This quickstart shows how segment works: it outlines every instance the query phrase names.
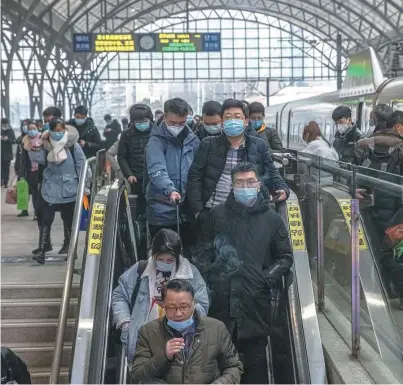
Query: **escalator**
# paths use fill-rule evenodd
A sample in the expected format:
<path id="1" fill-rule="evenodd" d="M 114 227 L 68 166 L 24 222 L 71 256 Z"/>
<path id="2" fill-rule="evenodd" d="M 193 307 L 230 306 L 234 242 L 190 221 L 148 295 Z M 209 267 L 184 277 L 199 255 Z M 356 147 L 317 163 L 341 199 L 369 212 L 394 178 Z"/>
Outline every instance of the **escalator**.
<path id="1" fill-rule="evenodd" d="M 101 253 L 93 258 L 87 257 L 83 278 L 83 290 L 74 353 L 71 369 L 71 383 L 126 383 L 126 361 L 111 321 L 111 301 L 113 289 L 117 286 L 118 277 L 137 260 L 135 228 L 132 223 L 130 207 L 125 187 L 116 183 L 100 191 L 93 204 L 105 205 L 105 215 Z M 273 323 L 273 332 L 268 345 L 268 361 L 269 383 L 326 383 L 325 367 L 311 282 L 308 258 L 305 245 L 305 239 L 302 225 L 291 221 L 296 212 L 300 215 L 298 202 L 294 194 L 287 203 L 279 204 L 277 209 L 286 225 L 290 230 L 290 238 L 294 246 L 294 265 L 291 273 L 283 282 L 273 299 L 274 314 Z M 294 235 L 295 227 L 299 227 Z"/>

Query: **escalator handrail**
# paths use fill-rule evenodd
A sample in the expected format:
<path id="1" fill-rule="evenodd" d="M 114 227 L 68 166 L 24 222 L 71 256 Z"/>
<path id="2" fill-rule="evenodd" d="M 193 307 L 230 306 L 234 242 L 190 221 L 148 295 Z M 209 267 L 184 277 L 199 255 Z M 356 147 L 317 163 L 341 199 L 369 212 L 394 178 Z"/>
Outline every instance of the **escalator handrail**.
<path id="1" fill-rule="evenodd" d="M 114 183 L 109 191 L 107 201 L 101 253 L 101 263 L 99 269 L 98 282 L 99 282 L 96 293 L 95 306 L 96 322 L 93 323 L 91 350 L 89 359 L 88 376 L 88 383 L 93 384 L 102 384 L 106 367 L 107 335 L 109 328 L 109 310 L 111 301 L 113 277 L 115 264 L 115 260 L 116 236 L 118 220 L 120 199 L 125 187 Z"/>

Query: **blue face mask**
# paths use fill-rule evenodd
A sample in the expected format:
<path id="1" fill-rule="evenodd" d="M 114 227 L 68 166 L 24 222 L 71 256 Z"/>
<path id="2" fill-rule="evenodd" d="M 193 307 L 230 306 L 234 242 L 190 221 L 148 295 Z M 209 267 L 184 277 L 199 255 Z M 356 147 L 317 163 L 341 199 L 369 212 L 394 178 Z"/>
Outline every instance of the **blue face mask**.
<path id="1" fill-rule="evenodd" d="M 51 132 L 50 135 L 51 139 L 55 141 L 59 141 L 63 138 L 64 134 L 64 132 Z"/>
<path id="2" fill-rule="evenodd" d="M 204 127 L 209 134 L 211 135 L 215 135 L 219 134 L 222 130 L 222 128 L 220 124 L 212 125 L 208 125 L 204 124 Z"/>
<path id="3" fill-rule="evenodd" d="M 172 272 L 175 266 L 175 263 L 167 263 L 160 261 L 156 261 L 157 270 L 163 272 Z"/>
<path id="4" fill-rule="evenodd" d="M 149 121 L 145 121 L 147 122 L 139 122 L 135 123 L 135 128 L 140 131 L 144 132 L 145 131 L 149 128 Z"/>
<path id="5" fill-rule="evenodd" d="M 186 119 L 187 124 L 188 124 L 192 123 L 193 119 L 193 116 L 192 115 L 188 115 L 187 120 Z"/>
<path id="6" fill-rule="evenodd" d="M 233 190 L 234 196 L 236 201 L 248 207 L 251 207 L 256 202 L 257 198 L 258 191 L 257 188 L 235 188 L 234 186 Z"/>
<path id="7" fill-rule="evenodd" d="M 263 124 L 263 120 L 252 120 L 251 123 L 253 129 L 258 130 L 261 128 Z"/>
<path id="8" fill-rule="evenodd" d="M 44 123 L 43 127 L 43 131 L 48 131 L 50 129 L 49 124 L 50 123 Z"/>
<path id="9" fill-rule="evenodd" d="M 232 119 L 230 120 L 225 120 L 223 124 L 223 128 L 226 135 L 230 137 L 236 137 L 241 135 L 245 130 L 244 121 L 241 119 Z"/>
<path id="10" fill-rule="evenodd" d="M 87 119 L 85 118 L 82 119 L 76 118 L 74 119 L 76 124 L 79 126 L 80 126 L 84 125 Z"/>
<path id="11" fill-rule="evenodd" d="M 194 320 L 193 315 L 187 320 L 183 321 L 175 321 L 169 320 L 167 321 L 167 325 L 175 330 L 180 332 L 188 328 L 192 325 L 194 324 Z"/>
<path id="12" fill-rule="evenodd" d="M 27 134 L 28 130 L 28 126 L 24 125 L 22 128 L 22 132 L 25 134 Z"/>
<path id="13" fill-rule="evenodd" d="M 38 130 L 29 130 L 28 133 L 29 136 L 33 138 L 37 136 L 38 132 Z"/>

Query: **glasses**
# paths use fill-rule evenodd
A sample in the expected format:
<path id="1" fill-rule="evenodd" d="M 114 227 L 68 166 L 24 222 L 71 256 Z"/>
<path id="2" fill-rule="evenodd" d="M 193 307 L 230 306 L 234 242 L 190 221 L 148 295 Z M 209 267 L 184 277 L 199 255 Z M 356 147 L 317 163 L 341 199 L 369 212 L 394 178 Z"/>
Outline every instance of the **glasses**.
<path id="1" fill-rule="evenodd" d="M 241 187 L 256 188 L 258 187 L 260 182 L 254 179 L 251 179 L 247 180 L 236 180 L 233 182 L 233 186 L 238 188 Z"/>
<path id="2" fill-rule="evenodd" d="M 171 314 L 172 315 L 176 314 L 177 311 L 179 311 L 182 313 L 188 312 L 192 307 L 192 305 L 183 305 L 179 307 L 165 307 L 165 310 L 167 314 Z"/>

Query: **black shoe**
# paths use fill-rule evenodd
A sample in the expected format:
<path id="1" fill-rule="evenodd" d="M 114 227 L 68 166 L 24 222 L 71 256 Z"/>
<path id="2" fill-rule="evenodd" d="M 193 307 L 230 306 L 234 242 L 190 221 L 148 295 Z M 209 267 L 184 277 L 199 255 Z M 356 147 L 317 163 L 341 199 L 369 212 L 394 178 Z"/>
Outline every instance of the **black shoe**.
<path id="1" fill-rule="evenodd" d="M 20 211 L 22 212 L 16 216 L 18 217 L 25 217 L 29 216 L 28 212 L 27 210 L 23 210 L 24 211 Z"/>
<path id="2" fill-rule="evenodd" d="M 8 188 L 8 183 L 4 183 L 3 186 L 4 188 Z"/>
<path id="3" fill-rule="evenodd" d="M 42 265 L 45 264 L 45 258 L 41 255 L 36 255 L 31 258 L 37 262 Z"/>
<path id="4" fill-rule="evenodd" d="M 71 234 L 70 230 L 66 228 L 65 223 L 64 225 L 64 240 L 62 246 L 62 247 L 59 252 L 60 255 L 64 254 L 68 254 L 69 248 L 70 238 Z"/>
<path id="5" fill-rule="evenodd" d="M 42 226 L 40 230 L 39 242 L 40 248 L 39 252 L 33 257 L 33 261 L 34 260 L 40 264 L 44 264 L 45 262 L 45 250 L 49 242 L 50 245 L 50 228 L 47 226 Z"/>
<path id="6" fill-rule="evenodd" d="M 49 243 L 47 243 L 45 247 L 44 253 L 52 251 L 53 249 L 52 245 Z M 32 254 L 36 254 L 35 255 L 41 252 L 41 248 L 40 246 L 38 247 L 37 248 L 32 250 Z"/>

